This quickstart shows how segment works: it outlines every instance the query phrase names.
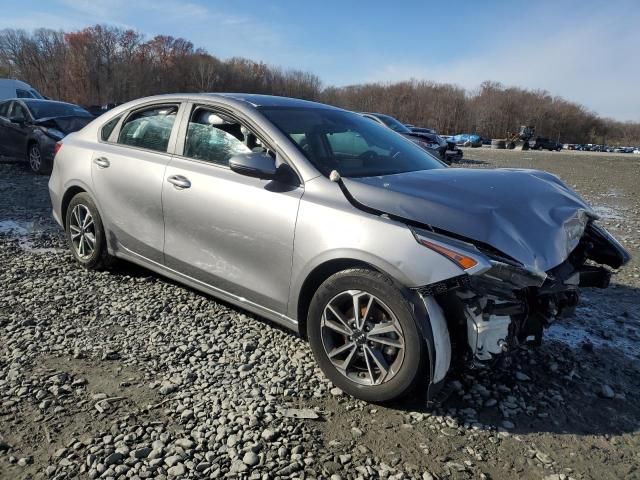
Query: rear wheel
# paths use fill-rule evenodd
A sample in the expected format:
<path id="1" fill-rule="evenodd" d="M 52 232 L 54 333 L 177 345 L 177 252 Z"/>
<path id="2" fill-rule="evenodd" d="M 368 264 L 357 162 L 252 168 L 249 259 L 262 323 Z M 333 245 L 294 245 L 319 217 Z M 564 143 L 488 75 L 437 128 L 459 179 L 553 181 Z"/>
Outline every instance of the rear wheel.
<path id="1" fill-rule="evenodd" d="M 28 150 L 28 159 L 31 170 L 35 173 L 39 174 L 43 174 L 50 173 L 51 168 L 48 161 L 43 157 L 39 144 L 34 142 L 29 145 Z"/>
<path id="2" fill-rule="evenodd" d="M 73 197 L 67 209 L 65 227 L 69 247 L 78 263 L 88 269 L 96 270 L 107 266 L 112 263 L 113 257 L 108 254 L 104 229 L 98 210 L 88 193 L 82 192 Z"/>
<path id="3" fill-rule="evenodd" d="M 365 269 L 351 269 L 334 274 L 321 285 L 312 300 L 309 311 L 308 324 L 309 341 L 315 357 L 324 374 L 337 386 L 350 395 L 366 401 L 385 402 L 404 396 L 419 384 L 425 382 L 426 347 L 417 327 L 412 307 L 392 281 L 379 272 Z"/>

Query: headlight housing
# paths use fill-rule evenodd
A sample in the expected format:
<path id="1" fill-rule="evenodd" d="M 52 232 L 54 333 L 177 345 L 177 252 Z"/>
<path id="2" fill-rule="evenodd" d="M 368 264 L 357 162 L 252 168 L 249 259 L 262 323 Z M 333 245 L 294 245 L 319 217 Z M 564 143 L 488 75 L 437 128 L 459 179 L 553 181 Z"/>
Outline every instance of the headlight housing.
<path id="1" fill-rule="evenodd" d="M 416 241 L 422 245 L 442 255 L 455 264 L 467 273 L 472 274 L 480 273 L 491 268 L 491 262 L 474 245 L 433 232 L 420 229 L 411 229 Z"/>

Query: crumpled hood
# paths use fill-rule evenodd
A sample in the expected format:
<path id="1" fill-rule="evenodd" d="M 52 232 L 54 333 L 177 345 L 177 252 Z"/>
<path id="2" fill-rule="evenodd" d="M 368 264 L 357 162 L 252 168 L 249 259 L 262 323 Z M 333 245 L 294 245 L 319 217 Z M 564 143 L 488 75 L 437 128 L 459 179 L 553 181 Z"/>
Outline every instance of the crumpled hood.
<path id="1" fill-rule="evenodd" d="M 65 116 L 61 117 L 53 117 L 38 119 L 35 123 L 44 127 L 55 128 L 66 134 L 72 133 L 81 129 L 93 120 L 93 117 L 81 116 Z"/>
<path id="2" fill-rule="evenodd" d="M 453 169 L 443 168 L 375 177 L 355 178 L 343 178 L 344 185 L 356 201 L 370 208 L 412 221 L 421 223 L 487 244 L 518 261 L 529 268 L 544 272 L 562 263 L 579 242 L 589 217 L 597 218 L 595 213 L 578 195 L 553 175 L 542 171 L 518 169 Z"/>

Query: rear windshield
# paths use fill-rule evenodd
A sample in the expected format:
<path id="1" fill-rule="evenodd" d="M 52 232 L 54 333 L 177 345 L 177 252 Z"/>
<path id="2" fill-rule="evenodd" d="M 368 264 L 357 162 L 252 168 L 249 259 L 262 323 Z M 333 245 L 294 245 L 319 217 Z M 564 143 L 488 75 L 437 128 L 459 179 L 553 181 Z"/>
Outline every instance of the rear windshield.
<path id="1" fill-rule="evenodd" d="M 58 102 L 42 101 L 27 101 L 27 106 L 31 112 L 35 119 L 39 119 L 53 117 L 71 116 L 92 117 L 92 115 L 84 109 L 76 105 Z"/>

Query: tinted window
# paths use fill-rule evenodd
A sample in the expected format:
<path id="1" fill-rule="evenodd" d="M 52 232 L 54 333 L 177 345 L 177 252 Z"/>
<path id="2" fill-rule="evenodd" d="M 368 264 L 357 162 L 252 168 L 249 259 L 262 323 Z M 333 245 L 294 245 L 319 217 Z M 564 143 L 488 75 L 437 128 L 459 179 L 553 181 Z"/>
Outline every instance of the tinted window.
<path id="1" fill-rule="evenodd" d="M 445 168 L 438 160 L 415 144 L 387 128 L 360 115 L 345 111 L 323 108 L 260 107 L 260 111 L 284 133 L 290 137 L 305 155 L 323 174 L 327 175 L 334 169 L 346 177 L 358 177 L 382 175 L 439 168 Z"/>
<path id="2" fill-rule="evenodd" d="M 4 117 L 8 117 L 8 112 L 10 104 L 10 102 L 2 102 L 4 103 L 0 103 L 0 116 Z"/>
<path id="3" fill-rule="evenodd" d="M 121 117 L 122 116 L 119 116 L 115 118 L 106 123 L 102 128 L 101 133 L 101 139 L 104 141 L 108 141 L 109 138 L 114 129 L 118 123 Z"/>
<path id="4" fill-rule="evenodd" d="M 248 141 L 252 135 L 234 120 L 201 108 L 196 108 L 191 116 L 187 130 L 184 148 L 184 156 L 195 159 L 202 160 L 222 165 L 228 165 L 229 158 L 240 153 L 247 153 L 251 151 Z"/>
<path id="5" fill-rule="evenodd" d="M 123 125 L 119 134 L 118 143 L 166 153 L 171 133 L 176 117 L 178 109 L 178 105 L 162 105 L 138 111 L 129 116 Z"/>
<path id="6" fill-rule="evenodd" d="M 16 89 L 16 94 L 17 98 L 34 98 L 30 92 L 26 90 L 18 89 Z"/>
<path id="7" fill-rule="evenodd" d="M 27 112 L 26 110 L 21 104 L 17 102 L 13 102 L 13 107 L 10 114 L 11 118 L 26 120 L 27 118 Z"/>
<path id="8" fill-rule="evenodd" d="M 84 109 L 76 105 L 59 102 L 43 100 L 31 100 L 25 102 L 35 118 L 37 119 L 53 117 L 73 116 L 86 117 L 91 117 L 91 115 Z"/>

